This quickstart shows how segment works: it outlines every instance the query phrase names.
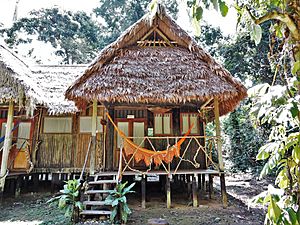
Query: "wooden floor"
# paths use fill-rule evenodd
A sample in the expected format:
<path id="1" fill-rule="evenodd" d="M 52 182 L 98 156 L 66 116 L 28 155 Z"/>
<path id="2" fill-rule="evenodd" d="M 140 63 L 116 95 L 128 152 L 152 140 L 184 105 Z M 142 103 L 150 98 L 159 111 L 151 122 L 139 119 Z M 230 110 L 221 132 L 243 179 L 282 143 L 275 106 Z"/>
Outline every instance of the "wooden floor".
<path id="1" fill-rule="evenodd" d="M 186 174 L 193 175 L 204 174 L 219 175 L 225 172 L 220 172 L 216 170 L 206 169 L 180 169 L 182 170 L 177 170 L 175 174 L 173 169 L 172 171 L 171 169 L 170 175 L 179 175 Z M 123 173 L 123 176 L 129 176 L 142 174 L 147 175 L 168 175 L 167 171 L 163 170 L 152 170 L 148 172 L 144 171 L 134 171 L 128 170 Z M 117 175 L 118 172 L 116 171 L 103 171 L 105 172 L 100 172 L 95 175 L 110 176 Z"/>

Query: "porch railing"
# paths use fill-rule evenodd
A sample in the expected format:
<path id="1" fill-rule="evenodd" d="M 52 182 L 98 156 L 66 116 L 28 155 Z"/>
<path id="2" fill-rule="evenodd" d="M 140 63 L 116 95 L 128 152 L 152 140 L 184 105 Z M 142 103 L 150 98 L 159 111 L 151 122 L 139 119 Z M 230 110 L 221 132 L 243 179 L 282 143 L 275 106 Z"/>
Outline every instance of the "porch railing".
<path id="1" fill-rule="evenodd" d="M 175 175 L 183 162 L 187 162 L 194 167 L 192 168 L 199 169 L 202 163 L 198 161 L 198 155 L 202 152 L 204 153 L 207 167 L 211 166 L 216 171 L 220 172 L 218 162 L 215 161 L 213 155 L 217 153 L 217 143 L 218 137 L 214 136 L 187 136 L 181 148 L 180 152 L 179 161 L 176 166 L 175 169 L 171 170 L 170 163 L 166 163 L 162 160 L 161 164 L 166 173 L 169 174 Z M 127 158 L 124 153 L 124 138 L 121 139 L 120 151 L 118 177 L 122 177 L 123 173 L 127 170 L 130 170 L 141 174 L 145 174 L 153 170 L 153 162 L 152 157 L 150 166 L 145 170 L 141 170 L 134 168 L 130 165 L 134 159 L 139 149 L 147 143 L 147 147 L 152 147 L 148 149 L 158 153 L 159 151 L 155 146 L 155 141 L 160 140 L 165 140 L 166 145 L 166 149 L 169 151 L 173 144 L 177 143 L 184 136 L 168 136 L 164 137 L 158 136 L 154 137 L 150 137 L 126 137 L 129 139 L 135 140 L 139 140 L 140 144 L 135 147 L 133 154 L 130 154 Z M 190 156 L 188 159 L 187 154 L 190 151 Z M 122 160 L 126 164 L 122 166 Z M 192 142 L 194 142 L 191 148 Z"/>

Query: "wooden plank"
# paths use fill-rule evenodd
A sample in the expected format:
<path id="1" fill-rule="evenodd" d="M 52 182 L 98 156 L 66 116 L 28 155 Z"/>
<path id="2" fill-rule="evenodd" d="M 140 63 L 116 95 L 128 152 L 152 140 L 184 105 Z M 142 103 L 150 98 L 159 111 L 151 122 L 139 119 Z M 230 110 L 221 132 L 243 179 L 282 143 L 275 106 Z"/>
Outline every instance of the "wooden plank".
<path id="1" fill-rule="evenodd" d="M 88 190 L 84 193 L 88 195 L 97 194 L 104 194 L 112 192 L 114 190 Z"/>
<path id="2" fill-rule="evenodd" d="M 83 205 L 99 206 L 111 206 L 105 202 L 105 201 L 83 201 Z"/>
<path id="3" fill-rule="evenodd" d="M 97 100 L 93 100 L 93 104 L 92 119 L 92 139 L 90 157 L 90 174 L 94 174 L 95 173 L 96 149 L 96 138 L 97 118 L 97 104 L 98 104 Z"/>
<path id="4" fill-rule="evenodd" d="M 89 185 L 93 185 L 104 184 L 114 184 L 118 182 L 115 180 L 98 180 L 96 181 L 92 181 L 88 182 Z"/>
<path id="5" fill-rule="evenodd" d="M 82 215 L 110 215 L 111 213 L 111 211 L 101 210 L 83 210 L 83 211 L 79 213 Z"/>
<path id="6" fill-rule="evenodd" d="M 219 103 L 218 98 L 215 98 L 214 101 L 214 106 L 215 124 L 215 129 L 217 140 L 217 145 L 218 159 L 219 167 L 221 171 L 224 171 L 224 167 L 222 153 L 221 133 L 221 132 L 219 116 Z"/>
<path id="7" fill-rule="evenodd" d="M 107 124 L 106 142 L 106 151 L 105 158 L 106 156 L 106 161 L 105 165 L 107 170 L 112 170 L 113 168 L 113 162 L 114 144 L 114 138 L 115 140 L 114 133 L 115 133 L 113 125 L 109 120 Z M 114 118 L 114 110 L 113 108 L 109 108 L 108 111 L 109 115 L 113 118 Z"/>
<path id="8" fill-rule="evenodd" d="M 13 120 L 14 108 L 14 104 L 13 100 L 10 100 L 9 102 L 8 117 L 7 117 L 5 137 L 2 154 L 1 166 L 0 175 L 0 197 L 2 197 L 4 190 L 5 183 L 5 179 L 7 172 L 7 166 L 9 153 L 11 148 L 12 140 L 12 135 L 11 131 L 13 127 Z"/>

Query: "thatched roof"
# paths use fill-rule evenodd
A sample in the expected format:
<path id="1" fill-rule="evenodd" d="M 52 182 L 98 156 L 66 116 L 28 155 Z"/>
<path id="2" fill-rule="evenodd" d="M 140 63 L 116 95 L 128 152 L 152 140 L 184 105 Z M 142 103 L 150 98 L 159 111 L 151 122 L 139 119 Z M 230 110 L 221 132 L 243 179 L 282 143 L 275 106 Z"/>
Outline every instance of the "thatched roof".
<path id="1" fill-rule="evenodd" d="M 38 105 L 45 107 L 50 114 L 55 114 L 72 113 L 78 111 L 78 110 L 73 101 L 66 100 L 64 94 L 68 87 L 80 76 L 86 68 L 86 65 L 44 65 L 28 66 L 21 57 L 14 53 L 7 47 L 3 45 L 0 45 L 0 103 L 6 103 L 8 99 L 12 99 L 20 105 L 29 108 L 31 111 Z"/>
<path id="2" fill-rule="evenodd" d="M 125 31 L 117 40 L 103 49 L 95 60 L 78 80 L 67 90 L 66 95 L 68 99 L 73 100 L 78 104 L 95 99 L 101 102 L 170 104 L 179 104 L 191 102 L 202 102 L 215 97 L 220 98 L 220 114 L 223 115 L 233 110 L 242 99 L 247 96 L 245 87 L 239 82 L 233 78 L 227 70 L 213 59 L 207 52 L 197 45 L 194 39 L 187 34 L 184 30 L 180 28 L 172 18 L 166 14 L 164 8 L 159 6 L 156 14 L 152 15 L 147 14 L 132 26 Z M 176 43 L 176 47 L 169 47 L 165 46 L 157 47 L 150 46 L 144 47 L 137 46 L 137 42 L 140 40 L 156 26 L 172 43 Z"/>
<path id="3" fill-rule="evenodd" d="M 39 93 L 37 85 L 34 82 L 33 74 L 27 64 L 18 56 L 10 50 L 5 46 L 0 44 L 0 102 L 2 103 L 6 102 L 10 99 L 12 99 L 16 102 L 18 102 L 20 106 L 26 105 L 26 107 L 32 109 L 35 104 L 39 102 Z M 25 99 L 25 102 L 22 101 Z"/>
<path id="4" fill-rule="evenodd" d="M 75 106 L 74 102 L 66 99 L 64 94 L 68 87 L 83 73 L 87 66 L 85 65 L 38 65 L 31 67 L 34 75 L 34 80 L 41 90 L 41 96 L 43 100 L 43 104 L 48 110 L 48 114 L 54 114 L 73 113 L 78 111 L 77 107 Z"/>

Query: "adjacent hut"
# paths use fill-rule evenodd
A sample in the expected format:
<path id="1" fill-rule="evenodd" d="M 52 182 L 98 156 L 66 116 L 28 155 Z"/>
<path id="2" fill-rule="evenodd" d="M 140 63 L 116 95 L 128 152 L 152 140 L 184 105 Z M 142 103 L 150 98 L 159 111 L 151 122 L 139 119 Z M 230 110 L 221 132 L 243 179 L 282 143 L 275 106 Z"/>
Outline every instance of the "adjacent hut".
<path id="1" fill-rule="evenodd" d="M 23 164 L 26 162 L 26 154 L 30 154 L 25 151 L 24 141 L 23 137 L 30 139 L 30 133 L 26 131 L 30 128 L 30 124 L 24 123 L 16 123 L 15 119 L 21 111 L 24 112 L 23 107 L 28 112 L 26 114 L 33 113 L 34 106 L 38 103 L 40 98 L 38 88 L 35 83 L 32 82 L 33 76 L 29 67 L 25 64 L 23 60 L 11 51 L 5 45 L 0 45 L 0 99 L 1 107 L 0 112 L 1 143 L 0 141 L 1 161 L 0 186 L 0 193 L 3 194 L 5 183 L 5 179 L 8 174 L 8 167 L 13 167 L 19 169 L 25 169 L 27 165 Z M 20 135 L 18 141 L 12 144 L 13 140 L 12 139 L 13 134 Z M 14 105 L 17 105 L 19 110 L 14 110 Z M 20 154 L 17 154 L 17 149 L 21 149 Z"/>
<path id="2" fill-rule="evenodd" d="M 28 66 L 24 60 L 4 45 L 0 45 L 0 137 L 1 181 L 1 191 L 11 192 L 20 193 L 20 188 L 31 183 L 37 188 L 40 181 L 51 182 L 53 188 L 63 180 L 73 177 L 78 177 L 82 172 L 84 163 L 87 158 L 86 166 L 83 171 L 88 171 L 90 167 L 89 159 L 86 157 L 91 140 L 92 120 L 92 107 L 88 105 L 85 110 L 79 111 L 73 101 L 66 100 L 64 94 L 66 90 L 86 68 L 86 65 L 66 65 L 62 66 L 52 65 L 42 65 Z M 103 151 L 103 128 L 100 122 L 103 116 L 103 106 L 99 106 L 96 118 L 96 131 L 97 135 L 95 155 L 95 162 L 91 165 L 98 165 L 94 169 L 100 170 L 103 164 L 101 158 Z"/>
<path id="3" fill-rule="evenodd" d="M 167 206 L 171 207 L 170 178 L 178 176 L 175 180 L 181 180 L 180 176 L 191 175 L 195 191 L 198 179 L 204 184 L 205 176 L 209 175 L 210 185 L 213 175 L 220 176 L 224 206 L 226 203 L 226 196 L 219 116 L 224 115 L 235 109 L 241 100 L 246 97 L 246 89 L 239 81 L 235 80 L 225 68 L 215 60 L 203 49 L 166 13 L 164 7 L 158 5 L 156 13 L 146 15 L 130 27 L 114 42 L 102 50 L 94 61 L 66 92 L 66 97 L 75 102 L 78 107 L 82 108 L 93 101 L 94 115 L 97 111 L 97 105 L 104 105 L 107 113 L 106 137 L 104 158 L 105 164 L 104 169 L 98 176 L 116 174 L 118 179 L 123 176 L 142 175 L 142 187 L 145 188 L 145 177 L 152 175 L 159 175 L 161 180 L 166 180 L 167 194 Z M 210 137 L 205 134 L 205 123 L 215 120 L 216 130 L 215 135 Z M 198 205 L 196 191 L 193 194 L 194 206 Z M 213 157 L 213 149 L 217 154 L 217 159 Z M 145 194 L 141 205 L 145 206 Z"/>

